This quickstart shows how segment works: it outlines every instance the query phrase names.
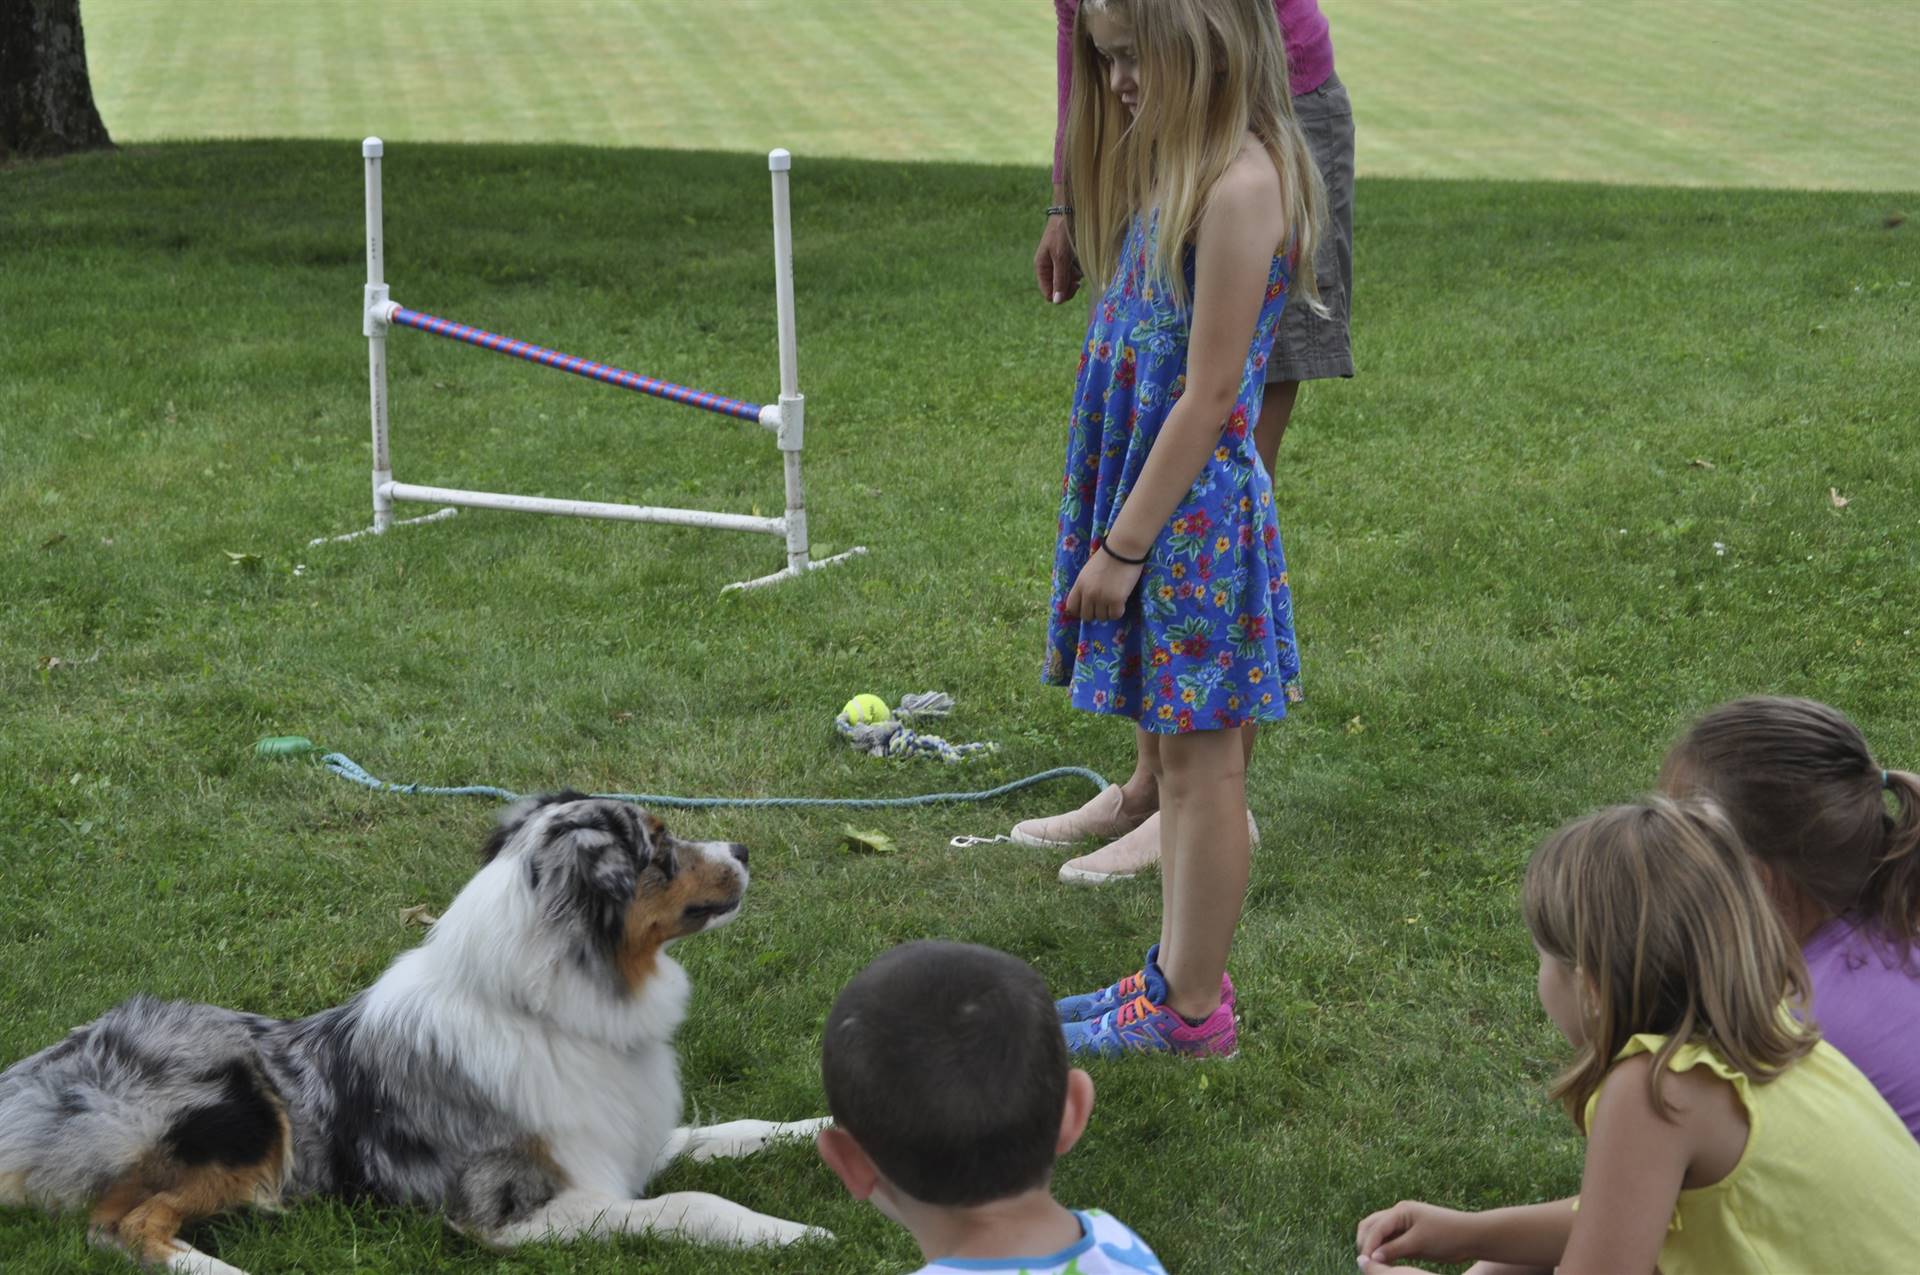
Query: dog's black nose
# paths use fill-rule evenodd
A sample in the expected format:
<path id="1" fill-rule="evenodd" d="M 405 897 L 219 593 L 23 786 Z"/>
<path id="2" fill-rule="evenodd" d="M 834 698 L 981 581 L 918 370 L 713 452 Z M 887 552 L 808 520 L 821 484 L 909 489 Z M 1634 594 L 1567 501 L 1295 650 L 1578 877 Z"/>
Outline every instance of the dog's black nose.
<path id="1" fill-rule="evenodd" d="M 743 867 L 748 865 L 749 853 L 745 846 L 735 843 L 729 843 L 727 848 L 730 853 Z"/>

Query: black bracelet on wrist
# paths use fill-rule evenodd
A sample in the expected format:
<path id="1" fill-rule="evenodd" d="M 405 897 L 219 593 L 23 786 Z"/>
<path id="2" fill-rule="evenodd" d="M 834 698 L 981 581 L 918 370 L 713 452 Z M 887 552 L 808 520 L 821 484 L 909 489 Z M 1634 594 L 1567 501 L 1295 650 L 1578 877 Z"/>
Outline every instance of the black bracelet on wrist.
<path id="1" fill-rule="evenodd" d="M 1069 205 L 1053 205 L 1046 208 L 1046 215 L 1050 217 L 1058 215 L 1072 215 L 1074 209 Z"/>
<path id="2" fill-rule="evenodd" d="M 1110 543 L 1103 538 L 1100 542 L 1099 549 L 1123 564 L 1137 566 L 1145 564 L 1150 559 L 1150 553 L 1137 558 L 1133 558 L 1122 555 L 1112 549 Z"/>

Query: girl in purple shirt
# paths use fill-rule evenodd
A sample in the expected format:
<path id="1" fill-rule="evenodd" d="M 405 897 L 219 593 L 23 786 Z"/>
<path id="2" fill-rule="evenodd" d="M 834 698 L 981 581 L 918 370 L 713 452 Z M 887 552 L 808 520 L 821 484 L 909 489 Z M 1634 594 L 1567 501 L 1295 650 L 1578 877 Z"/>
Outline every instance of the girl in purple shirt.
<path id="1" fill-rule="evenodd" d="M 1662 767 L 1661 788 L 1672 795 L 1704 791 L 1724 805 L 1757 865 L 1780 914 L 1801 945 L 1812 982 L 1812 1013 L 1824 1036 L 1866 1075 L 1916 1136 L 1920 1137 L 1920 933 L 1920 774 L 1889 769 L 1873 758 L 1859 729 L 1839 711 L 1815 701 L 1772 697 L 1737 700 L 1707 713 L 1671 750 Z"/>

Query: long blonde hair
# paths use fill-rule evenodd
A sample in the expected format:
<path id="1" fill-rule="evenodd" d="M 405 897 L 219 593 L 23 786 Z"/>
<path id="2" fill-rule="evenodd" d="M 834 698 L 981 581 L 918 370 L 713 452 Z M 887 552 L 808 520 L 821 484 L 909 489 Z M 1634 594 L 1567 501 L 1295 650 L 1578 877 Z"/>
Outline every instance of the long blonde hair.
<path id="1" fill-rule="evenodd" d="M 1632 1035 L 1651 1032 L 1668 1037 L 1649 1071 L 1649 1101 L 1663 1117 L 1671 1110 L 1660 1093 L 1670 1057 L 1687 1042 L 1706 1043 L 1755 1083 L 1766 1083 L 1815 1046 L 1819 1034 L 1804 1018 L 1810 983 L 1798 949 L 1781 924 L 1730 821 L 1717 805 L 1703 799 L 1655 799 L 1606 809 L 1563 827 L 1539 847 L 1528 866 L 1522 898 L 1526 923 L 1541 951 L 1572 969 L 1583 990 L 1582 1018 L 1586 1041 L 1551 1090 L 1583 1131 L 1585 1106 Z M 1786 1006 L 1799 1008 L 1802 1022 L 1782 1013 Z"/>
<path id="2" fill-rule="evenodd" d="M 1280 172 L 1287 233 L 1295 259 L 1292 294 L 1323 313 L 1313 263 L 1324 221 L 1325 185 L 1294 118 L 1284 47 L 1271 0 L 1083 0 L 1075 20 L 1071 95 L 1064 153 L 1075 251 L 1086 274 L 1102 289 L 1114 278 L 1129 221 L 1135 213 L 1157 212 L 1157 244 L 1149 274 L 1184 309 L 1190 304 L 1182 257 L 1213 189 L 1253 133 Z M 1132 119 L 1108 83 L 1106 65 L 1085 25 L 1089 11 L 1111 16 L 1133 30 L 1139 66 L 1140 104 Z"/>

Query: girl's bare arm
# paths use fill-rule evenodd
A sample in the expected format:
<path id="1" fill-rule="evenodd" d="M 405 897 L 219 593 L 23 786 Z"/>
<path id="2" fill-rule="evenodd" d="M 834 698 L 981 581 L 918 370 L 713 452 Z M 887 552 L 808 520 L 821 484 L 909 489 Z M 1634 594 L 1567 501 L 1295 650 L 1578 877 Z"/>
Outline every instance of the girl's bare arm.
<path id="1" fill-rule="evenodd" d="M 1251 145 L 1217 183 L 1196 231 L 1196 273 L 1185 386 L 1107 538 L 1129 557 L 1143 554 L 1169 520 L 1216 447 L 1239 390 L 1248 351 L 1265 297 L 1270 264 L 1286 230 L 1280 211 L 1280 178 L 1263 149 Z"/>

